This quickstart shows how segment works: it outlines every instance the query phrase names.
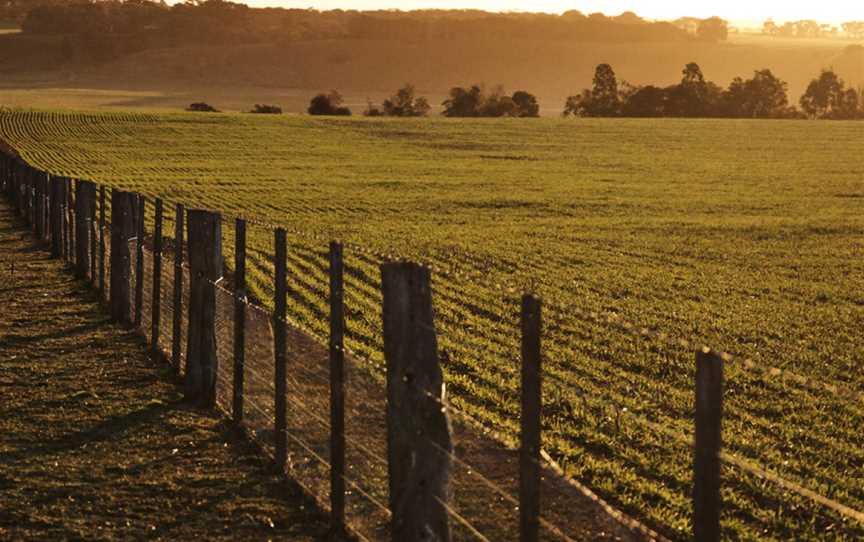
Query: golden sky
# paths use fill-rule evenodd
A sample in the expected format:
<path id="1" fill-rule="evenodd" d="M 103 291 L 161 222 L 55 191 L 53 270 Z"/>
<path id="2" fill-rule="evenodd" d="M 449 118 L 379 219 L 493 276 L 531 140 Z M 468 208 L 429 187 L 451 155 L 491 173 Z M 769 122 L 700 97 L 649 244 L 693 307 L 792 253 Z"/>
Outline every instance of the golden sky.
<path id="1" fill-rule="evenodd" d="M 796 0 L 734 0 L 712 1 L 654 0 L 434 0 L 248 0 L 244 3 L 259 6 L 267 5 L 287 7 L 325 9 L 395 9 L 408 10 L 426 8 L 457 9 L 462 8 L 473 8 L 491 11 L 525 11 L 559 13 L 572 9 L 577 9 L 586 13 L 599 11 L 608 14 L 616 15 L 624 11 L 633 11 L 643 17 L 651 19 L 673 19 L 683 16 L 707 17 L 717 15 L 735 21 L 761 22 L 770 17 L 778 21 L 806 19 L 814 19 L 825 22 L 839 22 L 864 19 L 864 0 L 822 0 L 817 2 Z"/>

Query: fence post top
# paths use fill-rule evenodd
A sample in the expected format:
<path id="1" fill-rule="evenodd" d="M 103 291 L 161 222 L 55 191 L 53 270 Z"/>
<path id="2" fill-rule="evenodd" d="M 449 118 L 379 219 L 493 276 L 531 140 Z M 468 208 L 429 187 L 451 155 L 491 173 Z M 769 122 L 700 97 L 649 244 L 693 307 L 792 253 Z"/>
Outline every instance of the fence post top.
<path id="1" fill-rule="evenodd" d="M 190 218 L 194 217 L 206 220 L 209 218 L 214 219 L 221 220 L 221 214 L 213 211 L 200 209 L 187 209 L 186 213 L 187 212 Z"/>

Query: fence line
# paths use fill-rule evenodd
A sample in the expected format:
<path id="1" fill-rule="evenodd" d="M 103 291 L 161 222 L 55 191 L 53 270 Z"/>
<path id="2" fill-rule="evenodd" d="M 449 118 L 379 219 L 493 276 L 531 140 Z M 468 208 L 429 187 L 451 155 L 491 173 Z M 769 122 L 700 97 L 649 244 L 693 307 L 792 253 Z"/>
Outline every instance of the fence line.
<path id="1" fill-rule="evenodd" d="M 163 216 L 161 199 L 155 199 L 156 240 L 152 252 L 145 247 L 145 199 L 142 195 L 127 194 L 132 198 L 122 199 L 124 193 L 113 191 L 112 199 L 118 197 L 111 207 L 112 221 L 106 222 L 105 188 L 100 186 L 99 269 L 97 274 L 95 237 L 89 237 L 95 215 L 96 191 L 82 190 L 82 180 L 77 183 L 77 190 L 73 193 L 71 180 L 65 179 L 56 184 L 65 190 L 48 190 L 35 180 L 40 175 L 48 180 L 49 176 L 5 155 L 0 161 L 0 184 L 14 205 L 35 228 L 40 241 L 47 236 L 62 246 L 61 257 L 72 264 L 89 266 L 84 275 L 103 292 L 104 300 L 114 303 L 117 296 L 126 296 L 126 303 L 116 315 L 119 321 L 128 323 L 147 336 L 147 323 L 152 324 L 151 347 L 154 352 L 161 351 L 159 344 L 162 295 L 161 290 L 162 220 L 175 222 L 174 249 L 175 253 L 174 280 L 170 305 L 175 315 L 171 343 L 172 360 L 178 371 L 185 374 L 188 397 L 208 397 L 208 386 L 212 394 L 212 401 L 205 399 L 203 403 L 210 406 L 216 404 L 228 414 L 234 414 L 240 422 L 244 416 L 237 417 L 237 405 L 241 404 L 248 384 L 263 384 L 265 389 L 273 386 L 274 411 L 270 412 L 259 404 L 262 394 L 251 393 L 247 405 L 269 423 L 274 423 L 272 431 L 275 452 L 273 456 L 280 470 L 284 470 L 289 458 L 288 439 L 298 445 L 321 465 L 330 470 L 331 506 L 334 515 L 333 527 L 341 527 L 337 508 L 345 506 L 339 502 L 345 493 L 344 488 L 338 489 L 343 481 L 383 512 L 392 523 L 392 535 L 408 533 L 404 539 L 413 540 L 411 534 L 422 526 L 411 522 L 422 522 L 426 527 L 436 524 L 444 539 L 449 538 L 450 526 L 437 524 L 442 520 L 431 511 L 418 508 L 417 502 L 434 502 L 470 534 L 482 540 L 488 540 L 476 526 L 444 497 L 435 492 L 436 483 L 422 488 L 410 487 L 407 492 L 409 501 L 403 501 L 405 495 L 394 494 L 394 469 L 405 468 L 399 459 L 388 455 L 386 460 L 357 439 L 347 438 L 337 416 L 328 423 L 322 416 L 315 413 L 314 406 L 304 403 L 286 387 L 290 374 L 286 371 L 287 351 L 300 348 L 315 349 L 302 343 L 307 340 L 322 347 L 329 346 L 331 366 L 331 377 L 312 378 L 308 373 L 303 381 L 290 372 L 292 390 L 316 384 L 330 385 L 331 416 L 340 409 L 333 402 L 337 392 L 334 386 L 333 367 L 338 367 L 338 356 L 343 351 L 352 353 L 338 341 L 334 343 L 333 335 L 340 334 L 337 315 L 341 302 L 341 283 L 335 280 L 333 262 L 331 258 L 331 341 L 327 346 L 317 334 L 291 319 L 285 311 L 286 287 L 290 278 L 286 271 L 286 229 L 276 227 L 276 309 L 272 313 L 248 300 L 245 293 L 245 280 L 231 290 L 223 285 L 221 249 L 222 240 L 220 227 L 222 216 L 203 210 L 187 210 L 177 205 L 175 219 Z M 423 316 L 429 307 L 424 308 L 423 297 L 431 290 L 429 269 L 411 264 L 390 264 L 382 265 L 382 273 L 391 273 L 391 286 L 383 285 L 385 300 L 385 357 L 387 365 L 383 375 L 387 381 L 387 390 L 391 405 L 400 392 L 416 398 L 403 408 L 387 408 L 387 449 L 398 444 L 398 431 L 409 435 L 418 427 L 426 428 L 431 418 L 439 417 L 435 424 L 445 423 L 445 442 L 450 442 L 449 413 L 455 413 L 487 432 L 488 427 L 465 412 L 450 405 L 441 385 L 438 392 L 433 384 L 441 379 L 435 337 L 440 334 L 432 323 Z M 540 324 L 530 325 L 532 317 L 539 319 L 542 302 L 538 299 L 526 295 L 525 299 L 535 304 L 533 311 L 523 312 L 523 341 L 529 336 L 529 343 L 523 343 L 522 388 L 524 394 L 527 386 L 536 386 L 537 404 L 523 400 L 522 417 L 524 422 L 527 410 L 535 411 L 538 419 L 535 429 L 522 428 L 523 441 L 520 447 L 523 457 L 520 473 L 529 490 L 522 489 L 518 500 L 495 482 L 480 472 L 473 464 L 458 457 L 450 445 L 443 444 L 430 437 L 438 431 L 432 425 L 429 433 L 422 432 L 423 439 L 409 439 L 402 443 L 437 461 L 444 457 L 443 466 L 427 473 L 434 479 L 444 476 L 444 487 L 450 484 L 449 465 L 451 461 L 460 464 L 485 485 L 521 510 L 520 535 L 523 540 L 536 540 L 536 523 L 565 540 L 571 540 L 562 529 L 542 516 L 537 493 L 529 488 L 531 483 L 539 483 L 539 471 L 533 472 L 534 466 L 551 468 L 587 497 L 596 502 L 614 519 L 624 526 L 656 539 L 665 540 L 663 536 L 616 510 L 587 488 L 566 476 L 558 464 L 540 446 L 540 403 Z M 714 464 L 722 461 L 769 480 L 782 487 L 864 525 L 864 513 L 807 489 L 720 449 L 719 439 L 699 445 L 700 431 L 719 435 L 722 416 L 722 368 L 733 356 L 702 349 L 697 354 L 697 365 L 701 368 L 704 362 L 720 368 L 718 375 L 704 382 L 697 377 L 697 405 L 701 393 L 716 397 L 718 404 L 705 406 L 706 416 L 696 420 L 697 449 L 703 449 L 704 473 L 695 477 L 695 494 L 716 493 L 716 502 L 709 498 L 703 502 L 695 502 L 697 517 L 693 524 L 699 539 L 719 538 L 719 474 L 713 476 Z M 389 471 L 391 504 L 387 506 L 362 488 L 353 478 L 346 475 L 344 468 L 334 467 L 338 462 L 321 455 L 309 441 L 298 435 L 304 430 L 295 426 L 299 422 L 289 416 L 296 416 L 297 410 L 288 410 L 288 406 L 298 407 L 307 414 L 329 434 L 330 452 L 339 448 L 339 439 L 355 447 L 380 464 L 385 464 Z M 605 322 L 593 312 L 580 311 L 577 307 L 550 305 L 555 309 L 575 314 L 579 318 L 608 326 L 617 326 L 631 335 L 671 341 L 666 334 L 646 327 L 637 327 L 620 319 L 607 317 Z M 245 348 L 259 348 L 266 342 L 267 328 L 260 326 L 268 322 L 272 350 L 250 356 L 247 363 L 231 367 L 233 375 L 225 374 L 218 362 L 218 352 L 246 354 Z M 612 409 L 617 416 L 629 417 L 659 433 L 693 446 L 693 442 L 674 430 L 601 400 L 601 406 Z M 216 229 L 207 234 L 191 234 L 199 225 L 190 220 L 188 244 L 183 243 L 184 221 L 187 212 L 214 225 Z M 399 359 L 411 364 L 417 362 L 407 351 L 431 362 L 425 365 L 411 365 L 410 380 L 392 379 L 391 371 L 400 370 L 396 364 Z M 234 335 L 235 326 L 227 326 L 228 321 L 236 322 L 241 313 L 245 324 L 245 308 L 253 307 L 253 321 L 248 329 L 251 341 L 246 341 L 244 334 Z M 268 379 L 253 364 L 269 356 L 275 370 L 275 382 Z M 811 380 L 776 368 L 765 369 L 758 367 L 774 376 L 786 375 L 802 384 Z M 219 311 L 221 296 L 232 301 L 231 310 L 233 314 Z M 215 338 L 211 353 L 196 341 L 208 336 Z M 578 388 L 547 372 L 542 373 L 573 392 Z M 130 204 L 128 220 L 114 220 L 115 210 L 124 218 L 123 201 Z M 209 268 L 209 276 L 192 270 L 201 267 L 203 260 L 214 262 Z M 224 402 L 225 385 L 231 385 L 234 401 Z M 392 256 L 366 250 L 386 263 L 394 260 Z M 687 349 L 693 345 L 688 340 L 670 342 Z M 233 343 L 229 350 L 221 341 L 230 333 Z M 91 227 L 71 227 L 85 219 L 91 220 Z M 111 251 L 104 243 L 109 228 L 112 235 Z M 188 302 L 182 288 L 184 277 L 188 280 Z M 266 431 L 260 427 L 251 432 L 254 439 Z M 413 311 L 420 311 L 421 318 L 414 324 L 405 324 L 414 321 Z M 827 384 L 812 380 L 826 389 L 838 393 L 836 386 L 829 388 Z M 417 475 L 413 467 L 407 467 L 407 479 Z M 410 410 L 428 408 L 420 418 Z M 134 303 L 130 298 L 129 284 L 134 281 Z M 237 238 L 238 246 L 245 253 L 245 233 L 242 242 Z M 216 328 L 229 327 L 232 331 L 216 334 Z M 144 264 L 147 258 L 152 258 L 153 270 Z M 391 331 L 388 332 L 388 310 L 394 311 L 390 317 Z M 188 260 L 184 259 L 184 246 L 189 246 Z M 531 442 L 524 441 L 526 431 L 531 432 Z M 388 295 L 399 302 L 387 305 Z M 755 363 L 748 359 L 742 364 L 748 368 Z M 182 332 L 184 321 L 188 332 L 188 340 Z M 110 289 L 105 279 L 106 274 L 112 278 Z M 576 394 L 585 400 L 585 393 L 580 389 Z M 310 487 L 306 491 L 317 496 L 315 489 Z M 847 389 L 860 400 L 861 394 Z M 404 284 L 411 285 L 409 290 L 401 290 Z M 185 371 L 180 368 L 180 361 L 185 361 Z M 334 499 L 333 491 L 340 492 L 339 498 Z M 293 336 L 300 331 L 306 338 Z M 56 207 L 60 212 L 45 212 Z M 339 299 L 333 297 L 337 287 Z M 288 421 L 295 422 L 290 431 Z M 184 339 L 188 350 L 183 353 Z M 255 422 L 249 422 L 249 428 L 255 427 Z M 151 288 L 144 288 L 149 279 Z M 245 219 L 255 224 L 260 224 L 252 219 Z M 129 245 L 135 242 L 135 251 Z M 244 380 L 243 375 L 254 377 Z M 269 228 L 271 224 L 259 223 Z M 421 461 L 424 470 L 428 466 Z M 406 507 L 406 502 L 414 503 Z"/>

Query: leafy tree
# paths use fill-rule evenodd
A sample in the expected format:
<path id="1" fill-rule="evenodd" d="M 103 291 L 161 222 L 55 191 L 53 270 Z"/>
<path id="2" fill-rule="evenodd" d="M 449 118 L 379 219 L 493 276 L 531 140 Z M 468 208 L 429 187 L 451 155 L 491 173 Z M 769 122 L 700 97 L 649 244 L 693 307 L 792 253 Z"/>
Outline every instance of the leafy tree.
<path id="1" fill-rule="evenodd" d="M 419 117 L 427 115 L 431 107 L 425 97 L 415 98 L 415 90 L 412 85 L 408 84 L 398 90 L 396 94 L 385 100 L 382 104 L 382 113 L 388 116 L 411 117 Z"/>
<path id="2" fill-rule="evenodd" d="M 468 89 L 457 87 L 451 89 L 450 98 L 443 103 L 444 108 L 443 115 L 450 117 L 539 117 L 539 105 L 535 96 L 525 91 L 517 91 L 511 96 L 506 94 L 501 86 L 497 87 L 487 94 L 477 84 Z"/>
<path id="3" fill-rule="evenodd" d="M 337 91 L 333 90 L 330 94 L 317 94 L 310 102 L 310 106 L 307 111 L 311 115 L 349 116 L 352 114 L 349 108 L 342 106 L 343 98 Z"/>
<path id="4" fill-rule="evenodd" d="M 539 117 L 539 104 L 535 96 L 525 91 L 515 91 L 512 97 L 512 100 L 516 107 L 516 116 L 521 117 Z"/>
<path id="5" fill-rule="evenodd" d="M 711 18 L 700 21 L 696 31 L 696 35 L 700 40 L 712 42 L 725 41 L 728 39 L 728 22 L 718 17 L 711 17 Z"/>
<path id="6" fill-rule="evenodd" d="M 730 117 L 753 118 L 782 118 L 788 116 L 789 112 L 788 108 L 787 83 L 774 76 L 769 69 L 754 72 L 754 78 L 746 80 L 735 78 L 723 96 L 723 114 Z"/>
<path id="7" fill-rule="evenodd" d="M 455 87 L 450 90 L 449 99 L 445 100 L 442 104 L 444 108 L 443 115 L 449 117 L 474 117 L 479 116 L 479 108 L 483 101 L 483 96 L 481 88 L 477 85 L 473 85 L 470 89 L 465 89 L 461 87 Z"/>
<path id="8" fill-rule="evenodd" d="M 610 65 L 605 63 L 597 66 L 593 80 L 592 99 L 589 109 L 592 116 L 615 116 L 619 113 L 620 103 L 618 92 L 618 82 L 614 71 Z"/>
<path id="9" fill-rule="evenodd" d="M 568 97 L 565 104 L 564 116 L 609 117 L 617 116 L 620 112 L 621 103 L 617 78 L 614 71 L 610 65 L 605 63 L 597 66 L 593 80 L 593 89 L 584 89 L 581 94 Z"/>
<path id="10" fill-rule="evenodd" d="M 861 115 L 858 94 L 854 89 L 846 89 L 845 84 L 833 70 L 823 70 L 819 77 L 810 82 L 805 93 L 800 100 L 801 108 L 809 118 L 818 119 L 852 119 L 857 118 Z"/>
<path id="11" fill-rule="evenodd" d="M 662 117 L 666 115 L 666 104 L 668 97 L 667 90 L 649 85 L 638 89 L 627 97 L 622 109 L 622 116 L 627 117 L 638 117 L 651 118 Z"/>
<path id="12" fill-rule="evenodd" d="M 670 116 L 695 118 L 702 117 L 709 117 L 715 115 L 722 91 L 717 85 L 706 81 L 699 65 L 691 62 L 687 64 L 682 72 L 682 80 L 680 84 L 669 89 L 668 96 L 667 112 Z"/>

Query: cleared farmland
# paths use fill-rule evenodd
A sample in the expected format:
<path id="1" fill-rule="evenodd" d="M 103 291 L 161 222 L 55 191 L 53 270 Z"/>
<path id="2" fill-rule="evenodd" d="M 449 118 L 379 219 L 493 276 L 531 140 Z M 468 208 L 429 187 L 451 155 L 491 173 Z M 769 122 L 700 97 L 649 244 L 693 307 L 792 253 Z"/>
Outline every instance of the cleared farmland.
<path id="1" fill-rule="evenodd" d="M 339 237 L 367 250 L 346 250 L 349 345 L 373 365 L 381 363 L 377 264 L 384 255 L 398 255 L 433 265 L 437 315 L 448 385 L 458 408 L 512 437 L 518 429 L 518 362 L 517 297 L 524 290 L 535 290 L 546 298 L 545 447 L 575 476 L 617 505 L 677 540 L 689 537 L 690 450 L 667 434 L 691 434 L 693 347 L 700 343 L 737 354 L 728 365 L 724 438 L 726 451 L 851 508 L 864 510 L 864 381 L 860 370 L 864 349 L 864 277 L 862 273 L 864 172 L 863 124 L 741 121 L 386 120 L 179 114 L 165 115 L 52 112 L 18 112 L 0 114 L 0 135 L 30 163 L 58 174 L 95 180 L 179 202 L 251 217 L 290 228 L 291 316 L 318 334 L 326 331 L 326 239 Z M 864 535 L 864 526 L 730 465 L 724 469 L 724 527 L 730 539 L 854 539 Z M 264 227 L 250 230 L 253 281 L 262 300 L 270 295 L 272 239 Z M 800 383 L 744 366 L 745 357 L 757 368 L 781 368 L 811 381 Z M 642 327 L 666 333 L 641 335 Z M 640 420 L 655 421 L 665 433 Z"/>

